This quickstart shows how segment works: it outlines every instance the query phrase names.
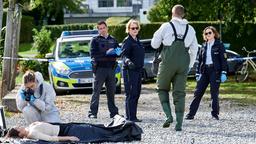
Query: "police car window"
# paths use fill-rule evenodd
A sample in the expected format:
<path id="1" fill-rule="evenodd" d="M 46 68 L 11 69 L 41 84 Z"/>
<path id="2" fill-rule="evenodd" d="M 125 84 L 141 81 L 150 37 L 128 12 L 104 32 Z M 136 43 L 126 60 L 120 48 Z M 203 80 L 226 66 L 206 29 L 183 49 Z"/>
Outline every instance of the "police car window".
<path id="1" fill-rule="evenodd" d="M 59 57 L 62 58 L 71 58 L 84 57 L 88 57 L 90 56 L 89 51 L 89 42 L 79 41 L 76 41 L 72 42 L 62 42 L 60 45 Z"/>
<path id="2" fill-rule="evenodd" d="M 151 43 L 149 42 L 147 42 L 143 43 L 142 41 L 142 45 L 144 46 L 145 52 L 146 53 L 154 53 L 155 51 L 156 50 L 151 47 Z"/>

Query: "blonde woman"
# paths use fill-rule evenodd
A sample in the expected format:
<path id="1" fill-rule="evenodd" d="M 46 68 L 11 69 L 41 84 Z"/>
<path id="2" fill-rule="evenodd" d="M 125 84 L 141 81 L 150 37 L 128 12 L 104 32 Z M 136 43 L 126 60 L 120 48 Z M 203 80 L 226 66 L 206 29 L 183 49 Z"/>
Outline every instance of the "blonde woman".
<path id="1" fill-rule="evenodd" d="M 52 86 L 44 81 L 42 74 L 40 72 L 26 71 L 26 72 L 23 76 L 23 83 L 16 97 L 16 102 L 18 110 L 20 110 L 23 114 L 26 122 L 29 124 L 36 121 L 55 122 L 60 122 L 59 112 L 57 108 L 54 103 L 55 101 L 56 94 Z"/>
<path id="2" fill-rule="evenodd" d="M 137 108 L 138 100 L 140 96 L 141 88 L 142 69 L 144 64 L 144 49 L 138 37 L 138 34 L 140 30 L 140 25 L 138 21 L 133 19 L 131 19 L 126 25 L 126 33 L 129 35 L 124 39 L 122 47 L 122 52 L 123 66 L 122 71 L 124 83 L 126 99 L 125 103 L 126 111 L 126 118 L 131 121 L 137 122 L 141 122 L 143 120 L 138 119 L 137 116 Z"/>

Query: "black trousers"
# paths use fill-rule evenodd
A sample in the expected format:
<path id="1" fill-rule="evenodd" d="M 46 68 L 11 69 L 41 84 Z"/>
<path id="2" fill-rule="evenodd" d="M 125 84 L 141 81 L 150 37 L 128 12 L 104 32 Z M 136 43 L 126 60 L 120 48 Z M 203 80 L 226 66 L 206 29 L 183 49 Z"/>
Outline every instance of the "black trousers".
<path id="1" fill-rule="evenodd" d="M 141 86 L 142 70 L 135 70 L 123 69 L 123 75 L 125 91 L 126 98 L 125 102 L 126 114 L 127 119 L 132 121 L 137 119 L 137 108 L 138 100 L 140 96 L 141 90 Z"/>
<path id="2" fill-rule="evenodd" d="M 90 109 L 89 114 L 97 115 L 98 112 L 99 102 L 100 95 L 103 84 L 105 83 L 106 89 L 107 100 L 108 108 L 110 112 L 110 117 L 114 117 L 117 113 L 118 115 L 118 108 L 116 107 L 114 98 L 116 89 L 115 71 L 116 70 L 111 67 L 109 68 L 97 67 L 97 69 L 94 75 L 95 80 L 93 84 L 93 92 L 90 105 Z"/>
<path id="3" fill-rule="evenodd" d="M 196 89 L 194 93 L 194 98 L 190 106 L 190 110 L 189 115 L 193 116 L 195 115 L 197 111 L 201 100 L 205 92 L 205 91 L 209 84 L 210 84 L 210 90 L 212 103 L 211 101 L 212 110 L 211 113 L 214 117 L 215 116 L 219 114 L 219 85 L 220 87 L 219 77 L 213 67 L 206 67 L 205 69 L 205 73 L 203 73 L 200 79 L 197 83 Z"/>

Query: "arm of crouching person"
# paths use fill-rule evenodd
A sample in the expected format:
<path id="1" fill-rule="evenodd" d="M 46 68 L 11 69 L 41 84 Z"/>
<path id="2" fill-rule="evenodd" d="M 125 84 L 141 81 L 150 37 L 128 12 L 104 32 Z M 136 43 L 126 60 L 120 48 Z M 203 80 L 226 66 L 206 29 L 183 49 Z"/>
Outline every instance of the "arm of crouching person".
<path id="1" fill-rule="evenodd" d="M 25 106 L 27 106 L 28 102 L 25 100 L 23 94 L 24 96 L 24 88 L 22 85 L 18 92 L 16 96 L 16 104 L 19 111 L 22 111 Z"/>
<path id="2" fill-rule="evenodd" d="M 45 111 L 49 111 L 53 108 L 56 96 L 56 94 L 52 86 L 49 84 L 45 82 L 41 83 L 43 84 L 43 92 L 41 97 L 43 98 L 41 99 L 36 99 L 34 103 L 34 106 L 38 108 L 39 110 L 44 112 Z"/>

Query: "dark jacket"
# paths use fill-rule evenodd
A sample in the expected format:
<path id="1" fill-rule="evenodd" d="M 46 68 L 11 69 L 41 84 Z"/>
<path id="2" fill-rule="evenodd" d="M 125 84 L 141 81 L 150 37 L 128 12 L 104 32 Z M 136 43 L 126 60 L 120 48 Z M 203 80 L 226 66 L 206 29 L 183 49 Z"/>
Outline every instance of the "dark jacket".
<path id="1" fill-rule="evenodd" d="M 212 60 L 213 62 L 213 66 L 216 72 L 216 73 L 220 74 L 223 71 L 227 72 L 227 58 L 225 49 L 223 43 L 219 40 L 215 39 L 215 41 L 212 47 L 211 52 Z M 197 73 L 204 73 L 206 60 L 207 47 L 207 43 L 203 43 L 201 48 L 199 49 L 198 56 L 198 60 L 199 62 L 197 68 Z"/>
<path id="2" fill-rule="evenodd" d="M 91 46 L 90 51 L 91 57 L 93 61 L 97 63 L 97 66 L 102 67 L 112 67 L 115 65 L 116 57 L 118 56 L 107 56 L 105 52 L 111 48 L 116 48 L 118 47 L 118 43 L 115 38 L 109 35 L 107 38 L 103 37 L 99 35 L 99 36 L 94 37 L 92 38 L 90 46 Z"/>
<path id="3" fill-rule="evenodd" d="M 129 34 L 124 40 L 123 42 L 122 49 L 123 66 L 124 69 L 127 69 L 127 63 L 124 62 L 128 59 L 129 59 L 134 63 L 135 67 L 135 69 L 142 69 L 144 65 L 144 52 L 145 52 L 144 48 L 138 38 L 135 41 Z"/>

